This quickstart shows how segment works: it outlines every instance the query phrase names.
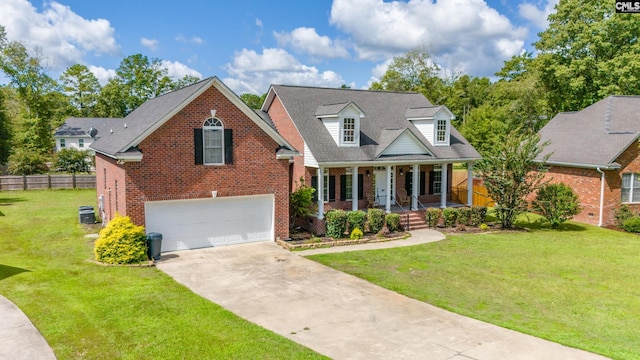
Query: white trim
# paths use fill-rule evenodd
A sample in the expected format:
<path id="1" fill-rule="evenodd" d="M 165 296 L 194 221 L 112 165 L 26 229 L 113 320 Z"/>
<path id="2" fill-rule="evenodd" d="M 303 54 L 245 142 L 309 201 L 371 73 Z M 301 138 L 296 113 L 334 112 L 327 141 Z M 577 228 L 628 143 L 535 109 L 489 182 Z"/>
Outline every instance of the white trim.
<path id="1" fill-rule="evenodd" d="M 390 144 L 376 155 L 378 158 L 385 155 L 425 155 L 434 156 L 429 150 L 425 144 L 411 131 L 408 129 L 406 129 L 398 135 Z M 416 144 L 422 147 L 423 152 L 421 153 L 393 154 L 395 153 L 387 154 L 387 153 L 404 136 L 410 136 Z M 410 135 L 404 135 L 408 133 Z"/>
<path id="2" fill-rule="evenodd" d="M 441 177 L 441 208 L 446 208 L 447 202 L 448 179 L 448 164 L 443 164 L 442 168 Z"/>

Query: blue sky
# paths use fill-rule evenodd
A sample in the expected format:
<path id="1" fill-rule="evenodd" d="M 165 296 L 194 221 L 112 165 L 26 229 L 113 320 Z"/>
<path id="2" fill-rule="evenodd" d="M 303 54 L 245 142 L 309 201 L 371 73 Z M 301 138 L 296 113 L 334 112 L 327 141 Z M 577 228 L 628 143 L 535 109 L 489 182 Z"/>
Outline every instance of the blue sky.
<path id="1" fill-rule="evenodd" d="M 188 74 L 200 77 L 218 76 L 239 95 L 246 92 L 261 94 L 267 91 L 270 84 L 287 84 L 336 87 L 346 84 L 354 88 L 366 88 L 383 74 L 392 58 L 420 46 L 429 48 L 433 58 L 448 74 L 459 72 L 476 76 L 493 76 L 511 56 L 531 49 L 538 33 L 547 27 L 546 18 L 558 0 L 489 0 L 420 0 L 398 1 L 366 0 L 261 1 L 237 0 L 185 0 L 181 1 L 115 0 L 103 1 L 69 0 L 46 1 L 34 0 L 0 0 L 0 24 L 5 27 L 8 39 L 21 41 L 30 49 L 40 48 L 51 75 L 57 78 L 64 69 L 76 63 L 87 65 L 104 84 L 125 57 L 138 53 L 161 60 L 171 76 L 180 77 Z"/>

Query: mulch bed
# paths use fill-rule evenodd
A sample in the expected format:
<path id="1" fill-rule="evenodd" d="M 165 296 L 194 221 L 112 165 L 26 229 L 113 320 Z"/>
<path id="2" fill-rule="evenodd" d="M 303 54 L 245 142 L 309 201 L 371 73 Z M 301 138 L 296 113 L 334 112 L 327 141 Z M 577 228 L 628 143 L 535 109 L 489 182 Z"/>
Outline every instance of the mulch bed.
<path id="1" fill-rule="evenodd" d="M 354 245 L 358 244 L 382 242 L 394 240 L 404 239 L 410 236 L 410 233 L 406 232 L 396 232 L 387 234 L 386 236 L 380 237 L 374 234 L 367 235 L 360 239 L 351 239 L 347 238 L 341 239 L 336 239 L 328 237 L 312 237 L 310 233 L 302 232 L 303 233 L 292 234 L 291 239 L 283 240 L 277 239 L 276 242 L 277 243 L 284 248 L 290 250 L 300 250 L 318 248 L 323 248 L 337 246 Z"/>

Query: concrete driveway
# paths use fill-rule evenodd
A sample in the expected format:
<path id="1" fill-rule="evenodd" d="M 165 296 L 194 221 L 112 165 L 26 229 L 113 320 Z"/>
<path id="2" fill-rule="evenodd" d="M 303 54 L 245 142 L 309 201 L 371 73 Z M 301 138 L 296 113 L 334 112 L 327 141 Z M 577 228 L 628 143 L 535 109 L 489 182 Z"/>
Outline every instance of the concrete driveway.
<path id="1" fill-rule="evenodd" d="M 451 313 L 382 288 L 357 278 L 332 269 L 280 248 L 273 241 L 162 254 L 164 258 L 157 263 L 157 267 L 197 293 L 250 321 L 332 358 L 339 359 L 547 359 L 604 359 L 600 356 L 567 347 Z"/>

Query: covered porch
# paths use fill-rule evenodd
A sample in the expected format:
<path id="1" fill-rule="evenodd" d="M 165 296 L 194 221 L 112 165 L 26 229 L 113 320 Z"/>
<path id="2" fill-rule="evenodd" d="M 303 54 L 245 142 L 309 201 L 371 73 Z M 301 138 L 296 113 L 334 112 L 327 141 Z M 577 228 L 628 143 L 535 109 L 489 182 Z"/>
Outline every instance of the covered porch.
<path id="1" fill-rule="evenodd" d="M 369 208 L 381 208 L 388 213 L 424 210 L 430 207 L 444 207 L 473 206 L 473 161 L 457 161 L 455 170 L 466 172 L 467 190 L 466 196 L 460 197 L 452 195 L 453 162 L 406 162 L 347 165 L 319 164 L 318 168 L 307 168 L 307 173 L 311 178 L 311 184 L 316 190 L 318 214 L 317 219 L 323 219 L 326 212 L 333 209 L 354 210 L 365 210 Z"/>

